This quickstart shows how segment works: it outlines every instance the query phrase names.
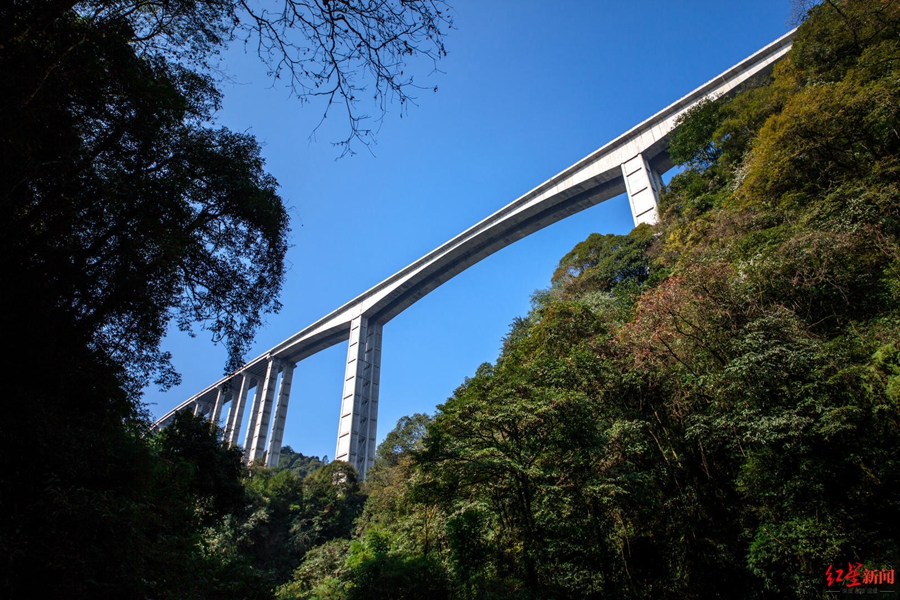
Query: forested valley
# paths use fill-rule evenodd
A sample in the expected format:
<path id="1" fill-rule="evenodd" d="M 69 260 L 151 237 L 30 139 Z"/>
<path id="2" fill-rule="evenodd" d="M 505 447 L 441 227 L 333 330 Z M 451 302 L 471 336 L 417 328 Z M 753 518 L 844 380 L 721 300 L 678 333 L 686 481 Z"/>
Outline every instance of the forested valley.
<path id="1" fill-rule="evenodd" d="M 847 0 L 814 5 L 799 28 L 792 50 L 767 79 L 738 94 L 691 108 L 670 141 L 671 159 L 682 168 L 660 195 L 660 222 L 622 235 L 593 234 L 562 258 L 546 289 L 533 294 L 531 311 L 511 324 L 495 363 L 482 365 L 433 414 L 404 417 L 378 448 L 376 464 L 362 483 L 349 465 L 283 451 L 281 468 L 243 467 L 239 450 L 226 447 L 207 421 L 183 412 L 171 427 L 154 434 L 128 382 L 169 375 L 155 339 L 134 338 L 126 347 L 107 344 L 114 328 L 160 327 L 166 301 L 140 301 L 182 285 L 165 274 L 168 246 L 146 250 L 142 239 L 125 248 L 156 259 L 161 277 L 129 298 L 136 280 L 105 274 L 112 238 L 100 225 L 78 232 L 67 214 L 101 223 L 109 214 L 86 204 L 65 215 L 48 210 L 40 195 L 67 194 L 63 178 L 33 176 L 32 195 L 15 205 L 4 243 L 4 336 L 24 344 L 7 377 L 13 400 L 0 423 L 4 449 L 0 474 L 0 597 L 81 598 L 474 599 L 665 598 L 826 598 L 828 567 L 852 564 L 892 573 L 900 564 L 900 4 L 891 0 Z M 278 281 L 284 216 L 252 142 L 236 135 L 236 152 L 220 154 L 213 182 L 244 177 L 243 193 L 220 204 L 263 260 L 246 281 Z M 173 89 L 203 90 L 203 82 L 179 70 L 152 92 L 172 99 L 171 111 L 194 111 L 198 123 L 216 98 L 208 89 L 201 105 L 185 105 Z M 233 317 L 247 306 L 204 305 L 202 296 L 183 310 L 218 315 L 223 336 L 234 333 L 236 350 L 255 325 Z M 197 137 L 229 134 L 196 128 L 176 154 L 187 162 L 204 147 Z M 25 341 L 61 326 L 75 332 L 49 348 Z M 149 127 L 128 146 L 156 148 L 177 138 L 170 132 L 156 139 Z M 86 251 L 73 261 L 65 248 L 45 241 L 51 233 Z M 96 178 L 101 192 L 137 184 Z M 20 183 L 3 177 L 9 197 L 25 194 Z M 37 376 L 33 361 L 64 366 Z M 40 419 L 23 405 L 41 401 Z M 85 160 L 110 155 L 102 147 Z M 4 122 L 5 132 L 28 125 Z M 115 43 L 111 34 L 91 43 Z"/>

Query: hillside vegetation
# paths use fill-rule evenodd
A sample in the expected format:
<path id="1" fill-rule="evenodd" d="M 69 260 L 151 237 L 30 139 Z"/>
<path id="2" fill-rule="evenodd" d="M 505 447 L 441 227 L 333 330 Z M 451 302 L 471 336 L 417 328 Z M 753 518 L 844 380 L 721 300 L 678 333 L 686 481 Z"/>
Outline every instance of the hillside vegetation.
<path id="1" fill-rule="evenodd" d="M 851 562 L 870 568 L 897 568 L 900 519 L 900 187 L 900 4 L 886 1 L 852 0 L 816 6 L 798 32 L 794 48 L 763 86 L 692 109 L 670 145 L 674 160 L 684 167 L 662 195 L 660 225 L 639 227 L 626 236 L 593 234 L 563 257 L 548 289 L 535 295 L 532 312 L 512 324 L 496 364 L 484 364 L 426 422 L 399 424 L 411 442 L 386 450 L 364 488 L 370 496 L 352 544 L 315 549 L 280 593 L 281 598 L 820 598 L 826 590 L 826 567 Z"/>

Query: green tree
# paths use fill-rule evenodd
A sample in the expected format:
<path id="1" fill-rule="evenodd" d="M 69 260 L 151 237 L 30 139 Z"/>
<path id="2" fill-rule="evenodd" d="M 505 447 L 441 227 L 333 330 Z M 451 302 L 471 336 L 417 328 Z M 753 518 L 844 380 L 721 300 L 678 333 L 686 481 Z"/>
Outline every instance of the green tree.
<path id="1" fill-rule="evenodd" d="M 436 502 L 416 493 L 412 484 L 419 476 L 415 466 L 415 458 L 424 448 L 424 437 L 432 420 L 428 415 L 417 413 L 398 420 L 397 424 L 377 448 L 375 465 L 368 473 L 362 489 L 367 496 L 364 511 L 357 524 L 357 533 L 361 536 L 373 532 L 390 537 L 394 551 L 410 557 L 431 557 L 442 552 L 444 543 L 442 536 L 445 515 L 441 512 Z"/>
<path id="2" fill-rule="evenodd" d="M 298 567 L 310 549 L 335 539 L 350 537 L 354 529 L 355 521 L 362 511 L 365 498 L 359 491 L 358 476 L 350 464 L 339 461 L 334 461 L 302 479 L 290 470 L 255 468 L 245 483 L 250 502 L 248 515 L 237 523 L 236 542 L 239 550 L 266 578 L 271 589 L 290 580 L 292 572 Z"/>
<path id="3" fill-rule="evenodd" d="M 288 230 L 287 214 L 253 137 L 216 126 L 214 118 L 221 99 L 207 64 L 235 33 L 259 42 L 260 54 L 297 85 L 307 73 L 310 94 L 328 92 L 351 109 L 361 85 L 353 73 L 369 72 L 382 99 L 409 99 L 405 60 L 423 54 L 437 58 L 443 54 L 441 30 L 448 22 L 439 2 L 332 6 L 286 1 L 286 21 L 229 0 L 144 1 L 90 0 L 83 2 L 12 2 L 0 6 L 0 128 L 4 133 L 0 146 L 0 197 L 6 218 L 0 226 L 0 266 L 4 274 L 0 325 L 7 347 L 17 349 L 7 364 L 16 374 L 8 410 L 0 424 L 1 569 L 0 594 L 6 597 L 192 597 L 203 594 L 204 577 L 223 564 L 191 527 L 197 495 L 166 486 L 166 473 L 199 489 L 211 485 L 213 515 L 229 504 L 220 482 L 184 475 L 195 464 L 170 454 L 187 438 L 158 451 L 147 444 L 146 415 L 138 402 L 140 389 L 152 381 L 166 388 L 179 380 L 159 342 L 170 320 L 187 330 L 198 325 L 228 347 L 227 371 L 238 364 L 265 312 L 277 309 Z M 304 63 L 294 51 L 308 39 L 315 50 Z M 350 111 L 351 136 L 370 139 Z M 209 458 L 218 454 L 202 442 L 191 450 Z M 197 577 L 184 576 L 197 564 Z"/>
<path id="4" fill-rule="evenodd" d="M 414 452 L 421 449 L 423 437 L 426 433 L 427 425 L 432 421 L 428 415 L 421 413 L 416 413 L 410 416 L 401 417 L 394 429 L 387 434 L 376 450 L 376 463 L 385 467 L 394 467 L 402 458 L 410 456 Z"/>
<path id="5" fill-rule="evenodd" d="M 253 470 L 245 484 L 250 501 L 248 515 L 236 524 L 236 544 L 240 553 L 244 555 L 265 580 L 267 588 L 271 590 L 288 579 L 307 551 L 313 544 L 303 529 L 304 513 L 303 481 L 291 471 L 259 468 Z"/>
<path id="6" fill-rule="evenodd" d="M 712 100 L 704 100 L 693 106 L 679 118 L 669 144 L 669 153 L 675 165 L 688 165 L 693 168 L 701 170 L 707 169 L 716 163 L 722 154 L 721 141 L 717 139 L 716 134 L 720 127 L 729 98 L 725 96 Z"/>
<path id="7" fill-rule="evenodd" d="M 672 179 L 661 200 L 661 224 L 627 236 L 591 236 L 561 260 L 550 290 L 536 294 L 532 312 L 514 322 L 496 364 L 485 364 L 439 409 L 406 473 L 406 490 L 394 480 L 372 487 L 374 525 L 419 540 L 416 529 L 389 528 L 424 507 L 436 507 L 430 546 L 452 577 L 455 597 L 820 598 L 827 565 L 854 562 L 873 568 L 896 564 L 900 540 L 897 522 L 898 371 L 900 230 L 898 224 L 896 101 L 900 7 L 886 0 L 848 0 L 818 4 L 798 33 L 793 50 L 762 86 L 688 112 L 674 137 L 674 158 L 690 167 Z"/>
<path id="8" fill-rule="evenodd" d="M 234 447 L 229 447 L 222 443 L 218 430 L 212 427 L 206 418 L 183 411 L 178 413 L 171 425 L 157 434 L 154 443 L 161 458 L 169 463 L 171 471 L 180 474 L 188 490 L 197 499 L 192 502 L 204 522 L 216 521 L 227 515 L 242 512 L 247 502 L 242 481 L 244 474 L 241 449 Z"/>
<path id="9" fill-rule="evenodd" d="M 450 599 L 447 577 L 439 563 L 429 557 L 409 556 L 391 549 L 391 539 L 384 534 L 370 531 L 359 540 L 349 543 L 344 540 L 327 543 L 310 552 L 308 557 L 295 573 L 295 580 L 279 588 L 277 595 L 278 600 L 333 600 L 380 599 L 398 600 L 423 598 Z"/>
<path id="10" fill-rule="evenodd" d="M 290 470 L 302 479 L 324 466 L 327 462 L 327 456 L 321 460 L 315 456 L 306 456 L 301 453 L 296 452 L 289 446 L 282 446 L 278 468 Z"/>
<path id="11" fill-rule="evenodd" d="M 326 600 L 345 598 L 345 582 L 347 578 L 347 569 L 345 565 L 350 546 L 349 540 L 339 538 L 317 546 L 308 552 L 303 562 L 294 572 L 293 580 L 279 587 L 276 596 L 279 600 L 291 600 L 303 598 Z"/>
<path id="12" fill-rule="evenodd" d="M 18 292 L 10 298 L 14 314 L 28 309 L 18 303 L 37 302 L 68 320 L 73 331 L 88 338 L 89 345 L 124 368 L 135 391 L 155 372 L 161 385 L 176 381 L 158 344 L 171 317 L 183 328 L 201 320 L 217 340 L 227 341 L 231 366 L 235 366 L 248 345 L 263 311 L 276 309 L 288 228 L 286 212 L 252 138 L 209 126 L 220 99 L 210 79 L 172 63 L 136 54 L 130 40 L 136 35 L 126 20 L 91 21 L 72 12 L 51 21 L 42 44 L 34 43 L 28 35 L 14 36 L 0 57 L 6 73 L 2 125 L 8 136 L 0 151 L 7 167 L 0 183 L 9 218 L 4 221 L 3 264 Z"/>
<path id="13" fill-rule="evenodd" d="M 306 478 L 303 485 L 305 503 L 304 508 L 305 519 L 304 528 L 314 545 L 336 538 L 349 538 L 354 528 L 355 522 L 361 513 L 365 500 L 359 485 L 358 474 L 353 466 L 342 461 L 333 461 Z"/>
<path id="14" fill-rule="evenodd" d="M 577 296 L 589 291 L 596 293 L 604 293 L 614 296 L 628 296 L 637 292 L 640 286 L 649 279 L 651 272 L 647 251 L 654 239 L 650 226 L 640 226 L 625 236 L 610 234 L 592 234 L 562 258 L 552 277 L 551 282 L 554 290 L 562 291 L 571 296 Z"/>

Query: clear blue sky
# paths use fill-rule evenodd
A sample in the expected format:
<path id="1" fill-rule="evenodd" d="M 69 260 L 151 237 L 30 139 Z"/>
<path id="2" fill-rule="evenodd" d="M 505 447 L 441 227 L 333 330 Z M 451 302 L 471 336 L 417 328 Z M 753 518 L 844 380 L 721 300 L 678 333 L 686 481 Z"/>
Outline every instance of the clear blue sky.
<path id="1" fill-rule="evenodd" d="M 443 74 L 420 73 L 417 80 L 439 92 L 422 91 L 415 106 L 401 120 L 396 103 L 381 127 L 374 152 L 334 161 L 339 152 L 328 143 L 340 139 L 345 127 L 337 111 L 311 143 L 308 138 L 320 118 L 322 106 L 298 103 L 283 87 L 273 86 L 257 59 L 237 45 L 224 55 L 224 64 L 233 82 L 222 86 L 226 98 L 218 121 L 232 129 L 253 133 L 262 144 L 268 170 L 276 177 L 293 220 L 282 312 L 268 316 L 248 360 L 260 354 L 397 271 L 790 30 L 790 0 L 729 0 L 594 2 L 515 0 L 453 1 L 456 28 L 447 38 L 448 57 L 440 64 Z M 481 362 L 496 360 L 501 340 L 514 316 L 526 314 L 532 291 L 546 287 L 559 258 L 591 233 L 626 233 L 633 225 L 624 195 L 585 211 L 530 236 L 488 258 L 431 293 L 384 327 L 378 442 L 402 416 L 416 412 L 432 413 Z M 334 455 L 347 344 L 341 344 L 297 364 L 283 442 L 306 455 Z M 226 353 L 201 330 L 193 340 L 174 330 L 164 342 L 184 380 L 181 386 L 164 393 L 149 388 L 144 397 L 157 417 L 221 377 Z"/>

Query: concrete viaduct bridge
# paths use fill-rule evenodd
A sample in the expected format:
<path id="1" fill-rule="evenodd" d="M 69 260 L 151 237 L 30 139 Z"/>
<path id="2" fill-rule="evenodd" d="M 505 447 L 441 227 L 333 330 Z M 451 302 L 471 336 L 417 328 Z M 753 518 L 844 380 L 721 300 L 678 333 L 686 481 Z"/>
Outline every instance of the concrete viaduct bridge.
<path id="1" fill-rule="evenodd" d="M 223 435 L 229 444 L 238 445 L 248 397 L 252 398 L 243 449 L 247 462 L 263 459 L 267 466 L 276 466 L 279 460 L 294 368 L 296 363 L 324 349 L 349 340 L 335 459 L 353 463 L 362 477 L 374 463 L 383 326 L 429 292 L 481 260 L 520 239 L 584 209 L 627 192 L 635 224 L 656 223 L 658 194 L 662 184 L 660 176 L 673 167 L 667 151 L 669 137 L 680 115 L 699 102 L 736 92 L 750 81 L 771 72 L 774 65 L 789 51 L 794 34 L 793 30 L 710 81 L 390 277 L 180 404 L 156 422 L 156 428 L 169 425 L 178 411 L 191 410 L 219 424 L 224 407 L 229 406 Z"/>

